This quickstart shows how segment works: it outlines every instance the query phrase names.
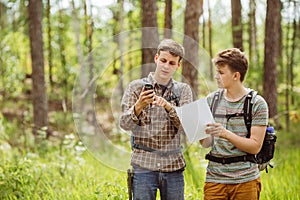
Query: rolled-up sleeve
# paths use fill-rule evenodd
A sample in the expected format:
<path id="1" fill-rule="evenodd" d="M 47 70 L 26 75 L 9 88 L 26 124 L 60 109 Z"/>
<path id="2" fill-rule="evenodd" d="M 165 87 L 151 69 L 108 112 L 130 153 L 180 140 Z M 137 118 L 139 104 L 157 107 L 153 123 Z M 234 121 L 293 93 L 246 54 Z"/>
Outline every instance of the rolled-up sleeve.
<path id="1" fill-rule="evenodd" d="M 122 113 L 120 119 L 120 127 L 125 130 L 133 130 L 137 125 L 141 125 L 142 122 L 145 117 L 145 115 L 144 111 L 138 116 L 137 117 L 134 111 L 134 105 L 138 99 L 141 89 L 141 87 L 137 87 L 137 82 L 133 82 L 128 85 L 128 86 L 123 96 L 121 104 L 122 109 Z"/>

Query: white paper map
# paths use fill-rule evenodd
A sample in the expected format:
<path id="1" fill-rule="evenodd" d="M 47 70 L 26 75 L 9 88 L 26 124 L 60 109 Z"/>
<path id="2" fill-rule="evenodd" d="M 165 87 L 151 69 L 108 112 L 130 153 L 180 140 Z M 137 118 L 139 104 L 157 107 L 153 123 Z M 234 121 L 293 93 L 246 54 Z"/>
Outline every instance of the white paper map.
<path id="1" fill-rule="evenodd" d="M 205 132 L 206 124 L 211 123 L 215 123 L 206 98 L 202 98 L 189 104 L 184 105 L 181 107 L 177 107 L 176 110 L 178 116 L 180 120 L 186 135 L 187 136 L 190 143 L 203 139 L 209 136 Z"/>

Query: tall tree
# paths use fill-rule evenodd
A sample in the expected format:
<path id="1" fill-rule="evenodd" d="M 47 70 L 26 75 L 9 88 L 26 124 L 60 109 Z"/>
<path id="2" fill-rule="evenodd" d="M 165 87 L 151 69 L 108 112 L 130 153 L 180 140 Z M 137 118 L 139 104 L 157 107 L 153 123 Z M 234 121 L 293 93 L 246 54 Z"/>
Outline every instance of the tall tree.
<path id="1" fill-rule="evenodd" d="M 77 12 L 77 9 L 76 9 L 74 0 L 71 0 L 72 12 L 73 28 L 74 28 L 75 36 L 75 42 L 77 54 L 77 58 L 78 62 L 81 67 L 83 66 L 83 53 L 80 42 L 80 29 L 79 25 L 80 25 Z"/>
<path id="2" fill-rule="evenodd" d="M 242 12 L 242 8 L 240 0 L 231 0 L 231 4 L 232 22 L 232 32 L 233 46 L 242 50 L 243 50 L 243 33 L 242 18 L 241 14 Z"/>
<path id="3" fill-rule="evenodd" d="M 42 0 L 29 0 L 28 10 L 29 12 L 29 32 L 31 53 L 32 67 L 32 90 L 33 112 L 33 119 L 34 125 L 33 132 L 36 136 L 38 130 L 44 127 L 48 127 L 48 110 L 47 101 L 45 80 L 44 69 L 43 41 L 42 32 Z"/>
<path id="4" fill-rule="evenodd" d="M 0 2 L 0 44 L 2 44 L 2 40 L 4 39 L 5 33 L 5 29 L 7 25 L 7 18 L 6 7 L 4 3 Z M 0 70 L 1 86 L 0 93 L 5 100 L 6 93 L 5 90 L 5 67 L 3 57 L 1 56 L 0 59 Z M 3 55 L 3 47 L 4 46 L 0 45 L 0 55 L 2 55 Z"/>
<path id="5" fill-rule="evenodd" d="M 124 61 L 124 54 L 123 56 L 124 50 L 124 34 L 122 33 L 124 29 L 124 4 L 124 0 L 118 0 L 116 7 L 112 7 L 113 17 L 115 25 L 113 29 L 114 42 L 117 44 L 119 51 L 114 51 L 114 56 L 113 54 L 114 59 L 113 64 L 113 74 L 117 75 L 119 80 L 118 84 L 118 89 L 120 96 L 123 96 L 124 90 L 122 75 L 123 75 Z M 117 68 L 117 64 L 119 61 L 119 68 Z"/>
<path id="6" fill-rule="evenodd" d="M 294 11 L 293 28 L 292 44 L 291 51 L 290 65 L 290 69 L 289 74 L 290 74 L 291 96 L 291 103 L 293 104 L 295 103 L 294 88 L 295 84 L 294 81 L 294 67 L 293 67 L 295 63 L 295 56 L 297 40 L 297 36 L 298 32 L 297 27 L 297 15 L 295 13 L 299 12 L 299 7 L 297 5 L 296 1 L 293 2 L 294 6 Z"/>
<path id="7" fill-rule="evenodd" d="M 287 26 L 286 42 L 286 46 L 287 64 L 285 74 L 285 79 L 286 87 L 285 92 L 286 122 L 286 127 L 288 131 L 290 127 L 290 115 L 289 117 L 290 109 L 290 104 L 294 104 L 293 90 L 294 84 L 294 74 L 293 70 L 295 63 L 295 56 L 297 31 L 297 17 L 296 19 L 297 13 L 297 6 L 296 2 L 293 2 L 294 5 L 294 13 L 289 13 L 289 18 Z M 290 0 L 289 2 L 289 6 L 287 7 L 292 7 L 292 3 Z M 290 35 L 290 31 L 292 31 L 292 32 Z M 292 38 L 289 36 L 292 35 Z M 292 18 L 293 15 L 293 20 Z"/>
<path id="8" fill-rule="evenodd" d="M 59 22 L 60 26 L 58 28 L 58 35 L 59 51 L 61 67 L 63 71 L 62 76 L 63 95 L 63 108 L 67 108 L 68 98 L 68 72 L 67 67 L 66 50 L 66 46 L 64 41 L 65 23 L 63 19 L 64 14 L 64 10 L 60 8 L 59 13 Z"/>
<path id="9" fill-rule="evenodd" d="M 148 76 L 149 72 L 150 72 L 155 70 L 154 57 L 156 53 L 156 48 L 159 42 L 158 28 L 157 17 L 157 9 L 156 0 L 142 0 L 142 77 Z"/>
<path id="10" fill-rule="evenodd" d="M 250 10 L 249 15 L 249 52 L 249 56 L 250 66 L 254 66 L 255 67 L 257 66 L 259 62 L 258 57 L 257 38 L 257 33 L 256 35 L 257 30 L 256 25 L 256 0 L 250 0 L 249 3 Z"/>
<path id="11" fill-rule="evenodd" d="M 277 114 L 277 68 L 276 70 L 278 53 L 276 50 L 280 44 L 278 42 L 279 38 L 279 34 L 278 32 L 280 24 L 280 8 L 281 10 L 280 0 L 267 0 L 266 24 L 265 31 L 265 42 L 264 57 L 263 88 L 263 93 L 269 107 L 269 117 L 274 118 Z"/>
<path id="12" fill-rule="evenodd" d="M 184 79 L 184 81 L 188 82 L 191 86 L 194 94 L 194 98 L 197 98 L 198 92 L 198 76 L 199 54 L 198 56 L 199 48 L 199 19 L 203 11 L 203 0 L 187 0 L 186 9 L 185 7 L 184 32 L 185 36 L 184 38 L 183 45 L 185 49 L 185 58 L 183 62 L 182 74 Z"/>
<path id="13" fill-rule="evenodd" d="M 51 89 L 52 89 L 54 84 L 53 77 L 53 70 L 52 55 L 53 51 L 52 53 L 52 37 L 51 20 L 51 9 L 50 0 L 47 0 L 46 14 L 47 22 L 47 28 L 48 50 L 48 57 L 49 75 L 49 80 Z"/>
<path id="14" fill-rule="evenodd" d="M 209 54 L 211 59 L 213 57 L 212 52 L 212 27 L 211 14 L 211 10 L 210 6 L 209 1 L 207 1 L 208 5 L 208 29 L 209 45 Z M 211 60 L 210 63 L 210 80 L 213 80 L 213 64 Z"/>
<path id="15" fill-rule="evenodd" d="M 119 81 L 119 91 L 121 95 L 119 96 L 123 96 L 124 90 L 122 75 L 123 75 L 124 63 L 124 54 L 123 56 L 124 50 L 124 40 L 122 32 L 123 32 L 124 28 L 124 8 L 124 0 L 118 0 L 119 13 L 119 17 L 120 21 L 119 22 L 119 26 L 120 28 L 119 33 L 122 33 L 120 34 L 118 36 L 118 45 L 120 52 L 120 66 L 118 71 Z"/>
<path id="16" fill-rule="evenodd" d="M 165 3 L 165 11 L 164 28 L 165 28 L 164 33 L 164 38 L 172 38 L 172 30 L 171 32 L 172 28 L 172 0 L 166 0 Z"/>
<path id="17" fill-rule="evenodd" d="M 7 8 L 5 4 L 1 2 L 0 3 L 0 27 L 2 31 L 6 26 L 7 24 L 7 14 L 6 12 Z"/>

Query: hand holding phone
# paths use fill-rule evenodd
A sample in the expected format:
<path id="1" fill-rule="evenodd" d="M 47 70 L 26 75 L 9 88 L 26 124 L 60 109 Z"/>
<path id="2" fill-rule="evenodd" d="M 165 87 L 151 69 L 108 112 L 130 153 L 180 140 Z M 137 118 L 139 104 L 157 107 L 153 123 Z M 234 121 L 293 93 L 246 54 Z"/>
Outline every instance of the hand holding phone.
<path id="1" fill-rule="evenodd" d="M 144 90 L 146 92 L 145 94 L 147 99 L 149 99 L 151 101 L 150 106 L 152 106 L 152 102 L 154 101 L 154 88 L 153 85 L 148 83 L 144 85 Z M 152 92 L 149 91 L 149 90 L 152 90 Z M 149 92 L 146 92 L 146 91 L 149 91 Z"/>
<path id="2" fill-rule="evenodd" d="M 146 89 L 144 90 L 153 90 L 154 88 L 152 84 L 147 84 L 149 83 L 145 84 L 144 88 Z"/>

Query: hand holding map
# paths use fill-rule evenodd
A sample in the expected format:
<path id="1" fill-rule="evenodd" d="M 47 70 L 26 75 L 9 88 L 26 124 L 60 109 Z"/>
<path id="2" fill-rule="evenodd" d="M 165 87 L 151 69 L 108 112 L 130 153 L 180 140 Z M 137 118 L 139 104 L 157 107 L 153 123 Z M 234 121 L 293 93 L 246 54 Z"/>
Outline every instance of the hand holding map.
<path id="1" fill-rule="evenodd" d="M 209 137 L 210 136 L 205 133 L 206 124 L 213 123 L 215 123 L 206 98 L 202 98 L 189 104 L 184 105 L 181 107 L 176 108 L 176 111 L 181 123 L 190 143 Z"/>

